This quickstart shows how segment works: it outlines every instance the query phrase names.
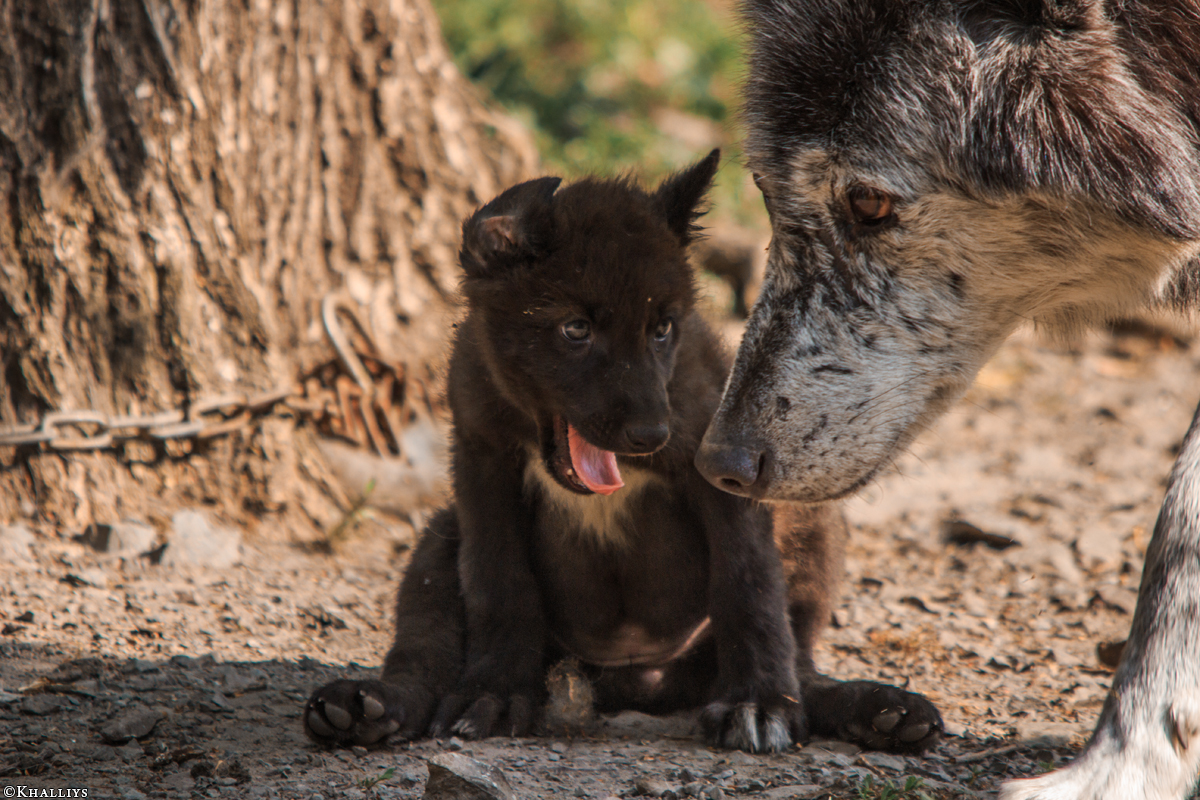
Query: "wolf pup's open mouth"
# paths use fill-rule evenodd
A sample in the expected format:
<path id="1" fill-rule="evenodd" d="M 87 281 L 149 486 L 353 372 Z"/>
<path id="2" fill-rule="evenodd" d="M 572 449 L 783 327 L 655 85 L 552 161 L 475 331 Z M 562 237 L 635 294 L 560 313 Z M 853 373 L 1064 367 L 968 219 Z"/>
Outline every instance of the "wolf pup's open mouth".
<path id="1" fill-rule="evenodd" d="M 554 420 L 554 452 L 549 460 L 552 470 L 566 486 L 578 492 L 610 495 L 624 486 L 614 452 L 601 449 L 587 442 L 579 432 L 562 417 L 556 416 Z"/>

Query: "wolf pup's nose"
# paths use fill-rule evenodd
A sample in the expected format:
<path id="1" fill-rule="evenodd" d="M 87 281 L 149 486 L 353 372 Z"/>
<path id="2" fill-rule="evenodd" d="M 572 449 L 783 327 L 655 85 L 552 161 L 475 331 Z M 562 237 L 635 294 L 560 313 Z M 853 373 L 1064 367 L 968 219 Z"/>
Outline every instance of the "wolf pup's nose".
<path id="1" fill-rule="evenodd" d="M 656 451 L 665 444 L 669 436 L 669 427 L 665 422 L 655 424 L 637 424 L 626 427 L 624 434 L 631 451 L 638 453 L 650 453 Z"/>
<path id="2" fill-rule="evenodd" d="M 695 458 L 695 466 L 707 480 L 719 488 L 734 494 L 745 495 L 758 495 L 765 487 L 766 480 L 765 471 L 767 455 L 762 449 L 732 445 L 726 445 L 703 442 L 700 447 Z M 764 486 L 755 486 L 761 481 Z"/>

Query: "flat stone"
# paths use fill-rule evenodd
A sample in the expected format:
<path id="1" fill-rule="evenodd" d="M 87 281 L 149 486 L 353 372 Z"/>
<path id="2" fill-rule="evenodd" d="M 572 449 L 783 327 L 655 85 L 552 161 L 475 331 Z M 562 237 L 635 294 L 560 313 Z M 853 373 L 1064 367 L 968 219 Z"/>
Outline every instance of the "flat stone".
<path id="1" fill-rule="evenodd" d="M 230 567 L 240 563 L 242 558 L 241 534 L 235 529 L 212 525 L 204 514 L 191 510 L 185 510 L 174 515 L 162 563 L 168 566 L 198 566 L 219 569 Z"/>
<path id="2" fill-rule="evenodd" d="M 1016 738 L 1026 745 L 1034 745 L 1052 748 L 1062 747 L 1068 745 L 1074 737 L 1082 737 L 1087 732 L 1082 726 L 1069 723 L 1028 721 L 1016 724 Z"/>
<path id="3" fill-rule="evenodd" d="M 65 699 L 59 696 L 48 694 L 36 694 L 23 698 L 18 707 L 21 712 L 36 716 L 46 716 L 62 710 L 68 703 Z"/>
<path id="4" fill-rule="evenodd" d="M 423 796 L 424 800 L 514 800 L 515 796 L 502 772 L 495 766 L 481 762 L 459 753 L 443 752 L 428 760 L 429 777 Z"/>
<path id="5" fill-rule="evenodd" d="M 879 752 L 865 752 L 860 756 L 862 760 L 874 767 L 886 769 L 897 772 L 905 772 L 908 768 L 908 764 L 906 758 Z"/>
<path id="6" fill-rule="evenodd" d="M 644 777 L 638 779 L 635 783 L 635 791 L 639 795 L 656 798 L 663 797 L 674 792 L 675 788 L 672 784 L 666 782 L 655 778 Z"/>
<path id="7" fill-rule="evenodd" d="M 0 562 L 15 566 L 32 565 L 35 561 L 31 547 L 34 541 L 34 536 L 26 526 L 20 523 L 0 526 Z"/>
<path id="8" fill-rule="evenodd" d="M 819 797 L 827 792 L 823 787 L 809 784 L 797 784 L 772 788 L 762 792 L 757 797 L 773 800 L 806 800 Z"/>
<path id="9" fill-rule="evenodd" d="M 127 711 L 105 724 L 100 730 L 100 734 L 104 741 L 114 744 L 123 743 L 132 739 L 139 739 L 149 735 L 155 726 L 163 717 L 163 713 L 149 708 L 141 707 Z"/>
<path id="10" fill-rule="evenodd" d="M 107 552 L 118 555 L 131 556 L 139 555 L 150 551 L 157 545 L 158 533 L 154 527 L 143 523 L 132 521 L 123 521 L 112 526 L 108 542 Z"/>

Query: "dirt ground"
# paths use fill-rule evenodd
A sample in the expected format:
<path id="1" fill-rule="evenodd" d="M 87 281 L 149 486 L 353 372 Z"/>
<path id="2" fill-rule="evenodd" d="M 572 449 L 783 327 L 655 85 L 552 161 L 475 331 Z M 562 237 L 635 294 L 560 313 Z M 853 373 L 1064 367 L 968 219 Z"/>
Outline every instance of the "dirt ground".
<path id="1" fill-rule="evenodd" d="M 1024 332 L 1003 348 L 967 397 L 889 473 L 847 506 L 853 529 L 842 599 L 820 655 L 823 669 L 839 677 L 883 679 L 926 694 L 943 709 L 951 735 L 924 759 L 865 753 L 838 743 L 813 743 L 780 756 L 756 756 L 708 748 L 696 737 L 693 718 L 618 714 L 589 736 L 402 743 L 371 750 L 329 751 L 308 744 L 301 732 L 300 709 L 312 688 L 336 676 L 363 675 L 380 660 L 389 638 L 391 598 L 413 536 L 409 522 L 367 514 L 333 555 L 321 554 L 268 527 L 242 533 L 240 565 L 214 568 L 96 552 L 71 531 L 46 530 L 34 519 L 16 520 L 32 533 L 31 545 L 9 542 L 0 601 L 0 788 L 17 787 L 88 790 L 88 797 L 419 798 L 425 790 L 428 758 L 450 749 L 502 770 L 517 797 L 906 798 L 992 797 L 1000 779 L 1037 773 L 1068 759 L 1091 728 L 1112 674 L 1097 658 L 1097 646 L 1125 637 L 1143 555 L 1173 455 L 1200 394 L 1200 354 L 1159 333 L 1097 334 L 1071 346 L 1047 344 Z M 1014 540 L 1008 548 L 949 542 L 947 532 L 977 537 L 979 531 Z"/>

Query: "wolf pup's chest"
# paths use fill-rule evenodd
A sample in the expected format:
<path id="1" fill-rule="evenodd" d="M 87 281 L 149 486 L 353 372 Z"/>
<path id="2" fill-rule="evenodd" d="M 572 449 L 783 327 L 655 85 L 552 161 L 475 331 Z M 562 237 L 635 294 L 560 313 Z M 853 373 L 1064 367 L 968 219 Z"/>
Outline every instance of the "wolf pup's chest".
<path id="1" fill-rule="evenodd" d="M 626 486 L 611 495 L 581 495 L 564 488 L 548 473 L 543 461 L 532 451 L 525 467 L 524 480 L 526 496 L 537 508 L 540 528 L 557 528 L 566 536 L 585 537 L 606 548 L 628 549 L 637 537 L 636 510 L 646 491 L 666 485 L 663 478 L 649 471 L 629 468 L 623 471 Z"/>

